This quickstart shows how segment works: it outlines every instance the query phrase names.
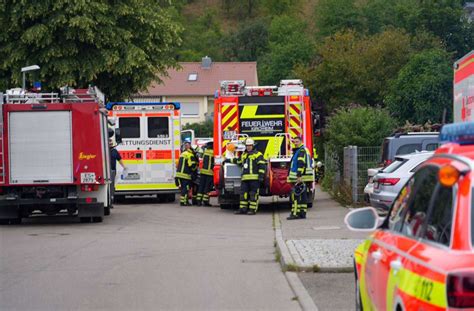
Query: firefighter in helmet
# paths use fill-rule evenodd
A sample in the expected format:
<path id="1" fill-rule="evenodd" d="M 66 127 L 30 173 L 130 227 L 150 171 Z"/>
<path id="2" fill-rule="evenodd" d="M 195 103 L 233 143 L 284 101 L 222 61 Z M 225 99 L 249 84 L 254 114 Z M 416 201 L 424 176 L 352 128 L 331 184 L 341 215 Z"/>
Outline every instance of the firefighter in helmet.
<path id="1" fill-rule="evenodd" d="M 199 187 L 197 195 L 197 205 L 211 206 L 209 199 L 209 192 L 211 191 L 213 180 L 214 156 L 213 146 L 213 142 L 207 142 L 205 150 L 203 154 L 203 161 L 202 168 L 200 171 L 200 176 Z"/>
<path id="2" fill-rule="evenodd" d="M 176 176 L 175 181 L 177 186 L 180 187 L 181 198 L 180 203 L 181 206 L 187 206 L 191 205 L 188 201 L 188 193 L 191 188 L 192 184 L 192 178 L 197 170 L 197 162 L 195 157 L 191 149 L 191 143 L 188 139 L 184 141 L 184 149 L 180 156 Z"/>
<path id="3" fill-rule="evenodd" d="M 290 199 L 291 203 L 291 211 L 290 215 L 287 219 L 289 220 L 306 218 L 309 197 L 311 197 L 311 186 L 314 179 L 311 156 L 309 151 L 302 143 L 302 138 L 298 136 L 293 138 L 293 142 L 294 146 L 293 151 L 293 155 L 290 162 L 290 169 L 287 181 L 292 184 L 292 191 Z"/>
<path id="4" fill-rule="evenodd" d="M 266 163 L 261 152 L 257 151 L 255 148 L 255 143 L 253 139 L 247 138 L 245 142 L 246 150 L 237 158 L 231 159 L 227 159 L 224 161 L 236 164 L 242 167 L 241 184 L 240 205 L 238 210 L 234 213 L 239 214 L 244 214 L 255 215 L 258 209 L 259 189 L 263 185 L 265 172 Z"/>

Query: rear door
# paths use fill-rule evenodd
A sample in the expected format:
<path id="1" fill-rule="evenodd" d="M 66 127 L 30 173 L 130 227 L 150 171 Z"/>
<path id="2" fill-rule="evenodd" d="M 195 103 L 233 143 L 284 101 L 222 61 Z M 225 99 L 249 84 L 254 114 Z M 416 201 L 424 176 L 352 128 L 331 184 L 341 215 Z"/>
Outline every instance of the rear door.
<path id="1" fill-rule="evenodd" d="M 157 113 L 145 113 L 146 148 L 145 157 L 145 174 L 146 188 L 153 189 L 163 190 L 176 188 L 174 181 L 176 167 L 175 165 L 176 161 L 179 157 L 180 136 L 179 135 L 179 120 L 174 119 L 174 111 L 167 111 L 163 110 L 163 112 Z"/>
<path id="2" fill-rule="evenodd" d="M 9 121 L 8 125 L 9 137 L 9 160 L 10 184 L 48 184 L 69 183 L 73 183 L 72 134 L 72 124 L 71 111 L 26 111 L 21 112 L 9 112 Z"/>

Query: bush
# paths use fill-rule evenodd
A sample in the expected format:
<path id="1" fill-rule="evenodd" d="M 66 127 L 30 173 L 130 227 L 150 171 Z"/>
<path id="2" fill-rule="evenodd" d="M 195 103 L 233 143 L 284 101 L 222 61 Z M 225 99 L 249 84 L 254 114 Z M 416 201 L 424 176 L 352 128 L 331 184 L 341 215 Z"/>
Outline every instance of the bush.
<path id="1" fill-rule="evenodd" d="M 385 109 L 368 107 L 355 107 L 353 108 L 346 108 L 338 110 L 334 115 L 329 118 L 326 128 L 327 141 L 328 145 L 338 153 L 340 159 L 342 160 L 343 148 L 350 145 L 354 145 L 359 147 L 370 146 L 379 146 L 385 137 L 391 134 L 396 124 L 394 120 Z"/>
<path id="2" fill-rule="evenodd" d="M 213 137 L 213 122 L 210 120 L 198 123 L 193 123 L 184 125 L 182 129 L 185 130 L 194 130 L 195 136 L 198 137 Z"/>

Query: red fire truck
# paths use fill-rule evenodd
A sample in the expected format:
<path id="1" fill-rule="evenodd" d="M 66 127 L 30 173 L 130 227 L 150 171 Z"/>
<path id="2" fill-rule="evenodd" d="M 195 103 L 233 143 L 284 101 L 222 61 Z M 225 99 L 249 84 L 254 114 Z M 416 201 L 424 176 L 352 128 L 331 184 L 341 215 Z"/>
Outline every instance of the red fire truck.
<path id="1" fill-rule="evenodd" d="M 260 189 L 260 195 L 284 197 L 290 195 L 291 185 L 286 182 L 290 162 L 292 154 L 291 139 L 296 136 L 302 136 L 304 144 L 313 156 L 313 115 L 311 109 L 311 103 L 308 90 L 304 88 L 301 80 L 282 80 L 279 87 L 275 86 L 246 86 L 244 81 L 222 81 L 220 89 L 215 95 L 214 126 L 214 149 L 215 155 L 214 182 L 219 192 L 219 202 L 222 208 L 230 208 L 238 202 L 240 189 L 240 169 L 232 164 L 227 164 L 221 170 L 221 165 L 228 143 L 232 143 L 237 146 L 238 151 L 244 151 L 243 141 L 249 136 L 256 141 L 256 147 L 264 156 L 268 163 L 264 187 Z"/>
<path id="2" fill-rule="evenodd" d="M 50 215 L 64 214 L 78 216 L 82 222 L 101 222 L 104 215 L 110 214 L 110 180 L 107 112 L 97 96 L 98 90 L 94 88 L 79 89 L 63 88 L 60 93 L 29 93 L 21 89 L 8 90 L 1 98 L 0 107 L 2 115 L 0 129 L 0 222 L 5 223 L 20 223 L 22 218 L 45 214 Z"/>

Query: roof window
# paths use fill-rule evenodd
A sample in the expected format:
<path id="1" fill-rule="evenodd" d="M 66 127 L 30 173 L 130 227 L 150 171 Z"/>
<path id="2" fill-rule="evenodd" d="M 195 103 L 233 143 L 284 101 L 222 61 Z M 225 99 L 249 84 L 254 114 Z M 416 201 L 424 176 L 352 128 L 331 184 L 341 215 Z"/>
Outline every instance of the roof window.
<path id="1" fill-rule="evenodd" d="M 188 81 L 197 81 L 198 74 L 196 73 L 190 73 L 188 76 Z"/>

